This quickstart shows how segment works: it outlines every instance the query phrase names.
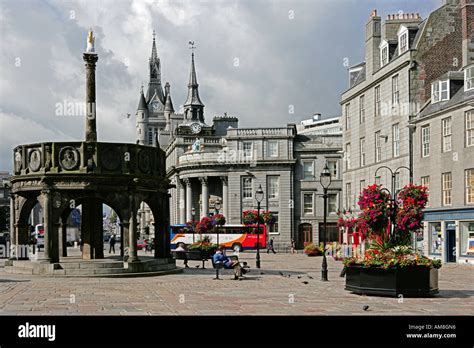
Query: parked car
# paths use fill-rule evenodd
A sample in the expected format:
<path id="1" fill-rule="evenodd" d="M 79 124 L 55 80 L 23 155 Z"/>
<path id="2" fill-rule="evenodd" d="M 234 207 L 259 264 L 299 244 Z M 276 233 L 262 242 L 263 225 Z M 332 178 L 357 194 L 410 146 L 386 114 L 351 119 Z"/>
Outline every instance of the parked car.
<path id="1" fill-rule="evenodd" d="M 146 240 L 141 240 L 137 241 L 137 250 L 142 250 L 146 249 L 147 245 L 147 244 Z"/>

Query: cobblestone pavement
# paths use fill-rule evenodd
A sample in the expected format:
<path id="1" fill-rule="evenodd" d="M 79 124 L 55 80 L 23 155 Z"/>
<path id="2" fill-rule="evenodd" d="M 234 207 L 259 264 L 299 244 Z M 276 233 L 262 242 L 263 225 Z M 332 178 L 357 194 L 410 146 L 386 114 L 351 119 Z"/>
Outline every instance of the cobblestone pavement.
<path id="1" fill-rule="evenodd" d="M 154 277 L 130 278 L 47 278 L 8 274 L 0 267 L 0 315 L 63 315 L 67 314 L 78 315 L 224 315 L 384 315 L 474 315 L 474 266 L 445 265 L 440 269 L 439 278 L 440 293 L 430 298 L 393 298 L 356 295 L 344 290 L 344 278 L 338 277 L 343 265 L 329 258 L 329 282 L 320 282 L 321 257 L 310 257 L 300 254 L 262 254 L 262 269 L 255 269 L 255 253 L 246 252 L 240 254 L 240 260 L 249 262 L 252 271 L 241 281 L 232 281 L 232 272 L 227 270 L 221 273 L 222 280 L 213 280 L 214 272 L 212 268 L 202 269 L 201 262 L 189 261 L 190 268 L 179 274 Z M 367 312 L 362 309 L 363 305 L 369 305 Z M 183 266 L 182 261 L 178 261 L 178 266 Z M 212 267 L 208 261 L 206 267 Z"/>

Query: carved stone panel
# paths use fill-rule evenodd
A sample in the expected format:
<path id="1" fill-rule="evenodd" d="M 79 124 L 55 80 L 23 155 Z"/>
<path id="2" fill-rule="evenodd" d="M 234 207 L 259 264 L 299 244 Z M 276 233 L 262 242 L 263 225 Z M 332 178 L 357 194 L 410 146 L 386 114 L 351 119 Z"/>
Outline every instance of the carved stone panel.
<path id="1" fill-rule="evenodd" d="M 28 158 L 29 160 L 29 169 L 34 172 L 38 171 L 41 167 L 41 151 L 38 149 L 34 149 L 30 150 Z"/>
<path id="2" fill-rule="evenodd" d="M 151 163 L 150 157 L 148 152 L 141 150 L 138 154 L 138 166 L 140 170 L 144 173 L 148 173 L 150 171 Z"/>
<path id="3" fill-rule="evenodd" d="M 61 167 L 65 170 L 75 170 L 79 166 L 80 160 L 80 155 L 78 150 L 71 146 L 66 146 L 60 150 L 59 157 L 59 162 Z"/>
<path id="4" fill-rule="evenodd" d="M 119 150 L 115 147 L 108 147 L 101 151 L 101 163 L 104 168 L 108 170 L 117 170 L 119 167 L 121 163 L 121 156 Z"/>

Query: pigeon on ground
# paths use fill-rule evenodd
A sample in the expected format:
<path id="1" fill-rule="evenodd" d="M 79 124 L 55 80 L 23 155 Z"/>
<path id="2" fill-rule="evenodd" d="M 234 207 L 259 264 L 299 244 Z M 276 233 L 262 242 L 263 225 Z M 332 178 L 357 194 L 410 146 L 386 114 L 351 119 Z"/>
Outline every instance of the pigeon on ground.
<path id="1" fill-rule="evenodd" d="M 201 267 L 199 266 L 201 265 L 198 265 L 194 267 L 198 268 Z"/>
<path id="2" fill-rule="evenodd" d="M 297 276 L 298 279 L 301 279 L 301 276 Z"/>
<path id="3" fill-rule="evenodd" d="M 369 309 L 369 305 L 364 305 L 363 308 L 364 311 L 367 311 Z"/>
<path id="4" fill-rule="evenodd" d="M 284 276 L 284 275 L 280 270 L 279 274 L 282 276 Z"/>
<path id="5" fill-rule="evenodd" d="M 312 279 L 314 278 L 308 275 L 309 280 L 310 279 Z"/>
<path id="6" fill-rule="evenodd" d="M 291 274 L 288 274 L 287 277 L 291 277 Z"/>
<path id="7" fill-rule="evenodd" d="M 265 274 L 263 273 L 265 272 L 260 272 L 261 275 Z"/>
<path id="8" fill-rule="evenodd" d="M 306 281 L 301 282 L 304 284 L 308 284 L 308 282 Z"/>

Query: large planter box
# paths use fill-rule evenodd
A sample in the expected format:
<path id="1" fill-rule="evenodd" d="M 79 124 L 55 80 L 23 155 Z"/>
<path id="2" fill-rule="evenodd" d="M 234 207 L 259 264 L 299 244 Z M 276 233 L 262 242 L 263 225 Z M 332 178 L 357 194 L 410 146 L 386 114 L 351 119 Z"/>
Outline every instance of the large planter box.
<path id="1" fill-rule="evenodd" d="M 351 291 L 358 294 L 370 295 L 393 296 L 395 297 L 399 295 L 408 296 L 425 296 L 438 293 L 438 269 L 421 266 L 416 267 L 392 268 L 387 269 L 379 268 L 367 268 L 360 266 L 355 265 L 346 267 L 346 283 L 345 290 Z"/>

